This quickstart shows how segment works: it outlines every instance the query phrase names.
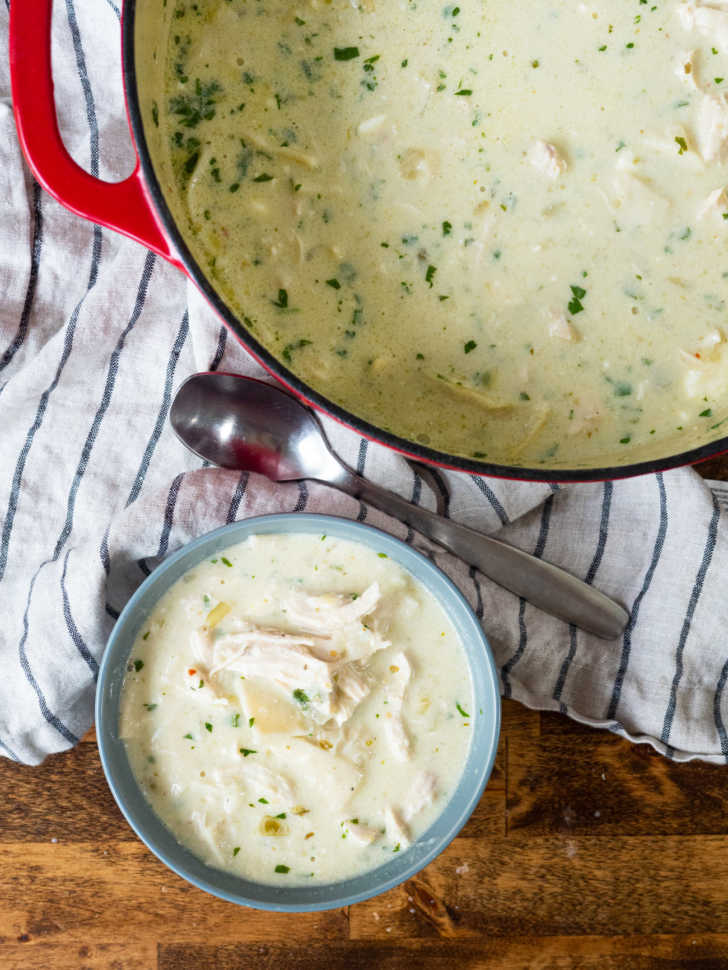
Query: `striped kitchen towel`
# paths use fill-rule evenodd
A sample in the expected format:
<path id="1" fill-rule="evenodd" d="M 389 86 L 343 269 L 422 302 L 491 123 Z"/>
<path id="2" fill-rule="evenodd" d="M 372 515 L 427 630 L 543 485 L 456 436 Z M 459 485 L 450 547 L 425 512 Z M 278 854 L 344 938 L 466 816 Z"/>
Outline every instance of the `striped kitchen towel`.
<path id="1" fill-rule="evenodd" d="M 650 744 L 672 758 L 728 761 L 728 597 L 728 517 L 719 500 L 727 490 L 712 492 L 693 471 L 685 470 L 625 482 L 566 487 L 498 482 L 444 471 L 437 475 L 452 517 L 563 565 L 626 604 L 631 618 L 622 640 L 606 644 L 541 613 L 394 521 L 322 485 L 274 485 L 260 478 L 209 468 L 183 449 L 169 428 L 167 417 L 174 389 L 190 372 L 218 368 L 258 375 L 257 368 L 177 271 L 134 244 L 70 215 L 41 191 L 24 165 L 15 135 L 6 58 L 0 62 L 0 410 L 0 586 L 4 615 L 0 630 L 0 752 L 30 764 L 74 744 L 92 724 L 95 679 L 106 639 L 127 598 L 160 559 L 192 537 L 237 518 L 279 510 L 306 509 L 365 519 L 426 549 L 464 591 L 483 623 L 496 655 L 504 695 Z M 118 55 L 119 11 L 113 0 L 58 0 L 54 6 L 56 94 L 66 143 L 76 159 L 93 173 L 112 180 L 127 174 L 134 163 L 124 116 Z M 327 420 L 326 427 L 338 452 L 362 473 L 432 508 L 435 498 L 406 461 Z M 0 30 L 7 32 L 7 2 L 0 5 Z"/>

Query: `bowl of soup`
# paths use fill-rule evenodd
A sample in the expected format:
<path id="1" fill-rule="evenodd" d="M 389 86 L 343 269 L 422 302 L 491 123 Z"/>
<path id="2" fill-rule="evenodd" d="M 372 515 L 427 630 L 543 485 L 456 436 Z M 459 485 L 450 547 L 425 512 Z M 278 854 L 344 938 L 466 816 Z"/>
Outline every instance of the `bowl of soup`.
<path id="1" fill-rule="evenodd" d="M 370 437 L 418 457 L 469 471 L 534 479 L 586 480 L 660 469 L 715 454 L 728 445 L 728 266 L 725 259 L 728 213 L 728 10 L 703 0 L 652 5 L 594 0 L 568 9 L 549 0 L 468 4 L 301 0 L 201 0 L 197 4 L 125 1 L 123 15 L 123 63 L 129 113 L 141 168 L 119 187 L 96 183 L 70 162 L 52 125 L 52 94 L 35 38 L 50 4 L 11 11 L 15 108 L 21 140 L 42 182 L 75 209 L 142 240 L 185 269 L 247 348 L 294 392 Z"/>
<path id="2" fill-rule="evenodd" d="M 462 594 L 430 560 L 405 543 L 361 523 L 320 515 L 282 514 L 241 521 L 199 538 L 169 557 L 141 586 L 119 617 L 104 655 L 98 681 L 96 716 L 101 759 L 111 790 L 134 831 L 167 866 L 201 889 L 239 904 L 281 911 L 302 911 L 338 907 L 378 894 L 411 877 L 447 846 L 474 810 L 493 767 L 500 725 L 498 679 L 491 652 L 479 623 Z"/>

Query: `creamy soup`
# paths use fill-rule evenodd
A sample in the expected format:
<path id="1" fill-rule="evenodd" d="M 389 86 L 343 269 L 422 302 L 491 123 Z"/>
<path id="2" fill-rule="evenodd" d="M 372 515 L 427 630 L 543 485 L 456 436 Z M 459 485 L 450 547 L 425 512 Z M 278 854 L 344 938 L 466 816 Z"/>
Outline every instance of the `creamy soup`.
<path id="1" fill-rule="evenodd" d="M 142 628 L 131 653 L 122 692 L 120 729 L 135 777 L 155 811 L 182 844 L 211 865 L 260 882 L 288 885 L 337 881 L 373 868 L 408 848 L 441 813 L 458 784 L 470 748 L 474 710 L 469 668 L 459 637 L 437 600 L 403 568 L 372 548 L 322 535 L 254 536 L 188 571 L 162 598 Z"/>
<path id="2" fill-rule="evenodd" d="M 174 8 L 164 66 L 166 87 L 153 109 L 173 175 L 167 188 L 194 253 L 226 301 L 264 345 L 312 387 L 383 428 L 441 450 L 516 464 L 577 465 L 627 462 L 640 453 L 717 436 L 726 417 L 728 252 L 728 7 L 725 2 L 500 0 L 443 3 L 430 0 L 200 0 Z"/>

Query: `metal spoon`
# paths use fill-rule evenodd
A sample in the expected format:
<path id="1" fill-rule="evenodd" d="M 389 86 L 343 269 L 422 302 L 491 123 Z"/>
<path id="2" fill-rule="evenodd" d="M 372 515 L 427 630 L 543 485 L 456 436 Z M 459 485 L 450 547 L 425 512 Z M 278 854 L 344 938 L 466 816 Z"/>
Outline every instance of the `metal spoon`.
<path id="1" fill-rule="evenodd" d="M 626 610 L 607 596 L 563 570 L 514 547 L 417 506 L 357 475 L 332 452 L 315 414 L 287 392 L 274 385 L 236 375 L 220 373 L 208 373 L 191 376 L 178 390 L 170 412 L 171 425 L 186 447 L 217 466 L 260 473 L 275 481 L 316 480 L 333 486 L 403 521 L 478 569 L 490 579 L 548 613 L 606 640 L 621 636 L 629 619 Z"/>

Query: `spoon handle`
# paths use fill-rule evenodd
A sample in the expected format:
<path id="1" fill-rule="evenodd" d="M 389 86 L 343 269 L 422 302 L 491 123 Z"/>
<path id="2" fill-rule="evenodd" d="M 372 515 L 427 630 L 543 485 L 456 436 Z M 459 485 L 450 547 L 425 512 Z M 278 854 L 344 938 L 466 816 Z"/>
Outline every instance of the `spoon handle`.
<path id="1" fill-rule="evenodd" d="M 489 578 L 542 610 L 601 638 L 609 640 L 615 639 L 623 633 L 629 618 L 625 609 L 607 596 L 564 570 L 515 547 L 414 505 L 396 494 L 369 482 L 347 469 L 347 474 L 336 481 L 336 485 L 344 491 L 399 519 L 478 569 Z"/>

